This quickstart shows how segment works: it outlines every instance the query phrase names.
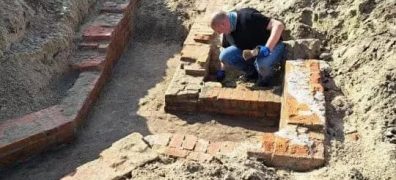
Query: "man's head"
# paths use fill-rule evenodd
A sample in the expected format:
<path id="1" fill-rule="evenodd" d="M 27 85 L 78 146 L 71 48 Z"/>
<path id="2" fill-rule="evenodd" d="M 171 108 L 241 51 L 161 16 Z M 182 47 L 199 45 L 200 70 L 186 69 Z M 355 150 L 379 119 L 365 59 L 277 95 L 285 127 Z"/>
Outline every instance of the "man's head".
<path id="1" fill-rule="evenodd" d="M 217 33 L 222 34 L 220 33 L 229 34 L 231 31 L 231 25 L 228 17 L 226 12 L 222 11 L 218 11 L 220 12 L 217 12 L 212 16 L 210 24 L 211 28 Z"/>

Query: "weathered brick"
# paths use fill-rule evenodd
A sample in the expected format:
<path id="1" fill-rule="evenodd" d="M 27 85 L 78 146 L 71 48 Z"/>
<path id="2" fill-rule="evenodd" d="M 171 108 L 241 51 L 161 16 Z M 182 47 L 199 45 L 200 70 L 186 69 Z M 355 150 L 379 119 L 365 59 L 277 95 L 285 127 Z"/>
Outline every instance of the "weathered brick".
<path id="1" fill-rule="evenodd" d="M 209 141 L 203 139 L 199 139 L 196 144 L 195 149 L 194 147 L 194 151 L 198 152 L 202 152 L 204 153 L 206 152 L 209 145 Z"/>
<path id="2" fill-rule="evenodd" d="M 112 35 L 114 31 L 114 28 L 109 27 L 93 26 L 94 25 L 87 27 L 83 32 L 83 36 L 84 40 L 89 41 L 96 41 L 107 40 L 111 40 Z"/>
<path id="3" fill-rule="evenodd" d="M 217 99 L 218 96 L 221 90 L 221 88 L 215 87 L 203 87 L 199 95 L 200 106 L 202 107 L 201 109 L 210 111 L 211 110 L 215 107 Z"/>
<path id="4" fill-rule="evenodd" d="M 101 12 L 114 13 L 122 13 L 127 9 L 129 4 L 127 3 L 118 3 L 109 1 L 104 3 L 102 8 L 100 10 Z"/>
<path id="5" fill-rule="evenodd" d="M 196 137 L 192 135 L 187 135 L 184 140 L 182 145 L 183 149 L 189 150 L 193 150 L 197 141 L 197 137 Z"/>
<path id="6" fill-rule="evenodd" d="M 178 134 L 174 134 L 172 138 L 171 139 L 170 144 L 169 142 L 169 147 L 172 147 L 181 149 L 182 147 L 183 141 L 185 137 L 184 135 Z"/>
<path id="7" fill-rule="evenodd" d="M 220 142 L 210 142 L 210 144 L 209 144 L 207 152 L 212 155 L 214 155 L 220 152 L 221 146 L 222 148 L 222 143 Z"/>
<path id="8" fill-rule="evenodd" d="M 262 137 L 262 152 L 253 151 L 249 151 L 248 155 L 260 158 L 264 160 L 266 164 L 277 167 L 282 167 L 294 170 L 301 171 L 305 171 L 320 167 L 324 164 L 324 147 L 322 141 L 314 141 L 310 139 L 307 141 L 312 141 L 304 144 L 304 140 L 298 138 L 306 138 L 305 136 L 301 136 L 289 137 L 290 136 L 294 136 L 289 132 L 287 137 L 282 137 L 278 135 L 273 133 L 264 133 Z M 286 133 L 283 131 L 278 133 L 282 134 Z M 295 139 L 290 141 L 289 138 Z"/>
<path id="9" fill-rule="evenodd" d="M 263 138 L 263 151 L 266 152 L 270 152 L 272 153 L 274 149 L 275 139 L 275 137 L 273 133 L 264 133 Z"/>
<path id="10" fill-rule="evenodd" d="M 185 65 L 184 64 L 184 69 L 186 74 L 188 75 L 195 76 L 205 76 L 207 72 L 208 71 L 204 68 L 203 68 L 199 65 L 195 63 L 191 63 L 193 64 Z"/>
<path id="11" fill-rule="evenodd" d="M 288 125 L 297 125 L 309 128 L 310 131 L 322 132 L 325 124 L 325 111 L 323 94 L 321 89 L 322 87 L 320 83 L 320 70 L 319 63 L 315 60 L 300 60 L 296 61 L 287 61 L 286 65 L 285 84 L 282 101 L 282 107 L 280 129 L 284 128 Z"/>
<path id="12" fill-rule="evenodd" d="M 213 34 L 195 34 L 193 39 L 197 42 L 209 44 L 213 38 Z"/>
<path id="13" fill-rule="evenodd" d="M 90 42 L 83 42 L 78 44 L 78 48 L 84 50 L 94 50 L 98 48 L 99 46 L 99 44 L 98 43 Z"/>
<path id="14" fill-rule="evenodd" d="M 309 132 L 309 135 L 310 139 L 321 141 L 324 141 L 325 137 L 324 133 L 322 132 Z"/>
<path id="15" fill-rule="evenodd" d="M 304 145 L 290 144 L 289 148 L 289 152 L 287 152 L 291 155 L 294 155 L 300 157 L 308 157 L 310 152 L 309 153 L 309 149 L 308 146 Z"/>
<path id="16" fill-rule="evenodd" d="M 72 64 L 72 68 L 76 70 L 84 71 L 95 70 L 102 70 L 104 67 L 104 59 L 87 59 L 82 62 L 74 64 Z"/>
<path id="17" fill-rule="evenodd" d="M 201 152 L 192 152 L 187 156 L 187 160 L 188 159 L 200 162 L 210 162 L 213 158 L 213 156 L 209 154 Z"/>
<path id="18" fill-rule="evenodd" d="M 196 63 L 203 62 L 208 62 L 209 58 L 210 50 L 210 46 L 205 44 L 200 44 L 202 45 L 185 45 L 182 50 L 181 53 L 181 59 L 182 61 L 191 62 L 198 62 Z"/>
<path id="19" fill-rule="evenodd" d="M 99 44 L 98 48 L 99 52 L 105 52 L 103 53 L 107 52 L 108 48 L 109 48 L 109 44 Z"/>
<path id="20" fill-rule="evenodd" d="M 114 27 L 118 26 L 121 28 L 126 27 L 129 25 L 127 24 L 123 24 L 122 22 L 123 18 L 126 19 L 123 14 L 108 13 L 104 13 L 95 18 L 95 20 L 92 24 L 97 26 L 106 27 Z M 130 22 L 128 21 L 127 21 L 125 22 Z"/>
<path id="21" fill-rule="evenodd" d="M 318 159 L 316 160 L 320 161 L 324 162 L 325 160 L 325 147 L 323 141 L 313 141 L 315 142 L 312 148 L 312 150 L 313 158 Z"/>
<path id="22" fill-rule="evenodd" d="M 233 95 L 234 90 L 230 88 L 222 88 L 219 93 L 217 100 L 217 107 L 222 109 L 225 110 L 229 109 L 231 106 L 231 99 Z"/>
<path id="23" fill-rule="evenodd" d="M 220 151 L 222 154 L 226 154 L 230 153 L 234 151 L 236 146 L 236 143 L 229 141 L 225 141 L 227 142 L 223 142 L 221 147 Z"/>
<path id="24" fill-rule="evenodd" d="M 170 134 L 154 134 L 156 135 L 151 135 L 144 137 L 144 140 L 148 142 L 151 146 L 156 145 L 167 146 L 169 142 L 172 135 Z"/>
<path id="25" fill-rule="evenodd" d="M 186 158 L 189 153 L 189 151 L 177 148 L 172 147 L 168 147 L 165 152 L 168 155 L 173 157 Z"/>

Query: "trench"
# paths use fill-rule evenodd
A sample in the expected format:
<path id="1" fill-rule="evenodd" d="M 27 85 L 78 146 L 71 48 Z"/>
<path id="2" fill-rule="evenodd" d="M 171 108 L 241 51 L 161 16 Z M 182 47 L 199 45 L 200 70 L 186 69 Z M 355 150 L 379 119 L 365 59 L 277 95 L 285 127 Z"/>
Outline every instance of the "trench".
<path id="1" fill-rule="evenodd" d="M 24 162 L 4 170 L 0 170 L 0 179 L 58 179 L 69 173 L 79 166 L 97 158 L 100 152 L 107 148 L 115 141 L 133 132 L 138 132 L 144 135 L 160 133 L 179 133 L 190 134 L 210 140 L 216 140 L 239 141 L 254 137 L 264 131 L 273 132 L 277 130 L 277 124 L 267 122 L 265 119 L 227 116 L 215 114 L 201 113 L 185 113 L 169 114 L 164 111 L 164 94 L 179 62 L 181 47 L 194 17 L 193 2 L 174 2 L 172 7 L 166 7 L 164 0 L 141 1 L 136 13 L 133 36 L 127 48 L 114 69 L 112 77 L 103 89 L 98 100 L 88 116 L 83 126 L 78 130 L 77 137 L 72 143 L 57 147 L 34 157 Z"/>

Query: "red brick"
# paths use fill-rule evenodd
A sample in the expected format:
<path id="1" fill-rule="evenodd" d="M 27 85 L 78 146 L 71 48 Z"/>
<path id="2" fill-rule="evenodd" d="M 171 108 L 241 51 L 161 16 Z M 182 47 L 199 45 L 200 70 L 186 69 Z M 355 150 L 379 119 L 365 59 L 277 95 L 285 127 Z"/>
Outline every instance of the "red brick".
<path id="1" fill-rule="evenodd" d="M 304 171 L 311 170 L 318 167 L 322 166 L 324 163 L 324 147 L 322 141 L 314 141 L 313 147 L 308 147 L 308 145 L 295 144 L 291 141 L 285 138 L 279 137 L 272 133 L 265 133 L 263 136 L 263 145 L 262 152 L 253 152 L 249 151 L 247 155 L 257 157 L 263 159 L 265 163 L 271 166 L 280 167 L 286 168 L 299 171 Z"/>
<path id="2" fill-rule="evenodd" d="M 324 124 L 322 122 L 317 114 L 311 114 L 307 115 L 303 114 L 300 114 L 301 111 L 309 111 L 309 109 L 308 105 L 301 103 L 297 102 L 297 100 L 293 97 L 287 94 L 284 95 L 286 95 L 285 100 L 286 98 L 285 110 L 283 110 L 285 114 L 284 115 L 287 120 L 287 124 L 292 124 L 299 125 L 317 130 L 319 129 L 323 129 Z"/>
<path id="3" fill-rule="evenodd" d="M 324 162 L 325 158 L 324 160 L 325 151 L 324 149 L 325 147 L 323 141 L 315 141 L 315 142 L 312 148 L 313 150 L 312 149 L 313 158 L 320 160 Z"/>
<path id="4" fill-rule="evenodd" d="M 122 13 L 127 10 L 129 4 L 127 3 L 121 4 L 114 2 L 112 2 L 108 1 L 103 4 L 103 6 L 100 11 L 102 12 L 113 13 Z"/>
<path id="5" fill-rule="evenodd" d="M 99 44 L 98 43 L 88 42 L 82 42 L 84 43 L 79 43 L 78 46 L 79 49 L 90 50 L 94 50 L 98 48 L 99 46 Z"/>
<path id="6" fill-rule="evenodd" d="M 218 151 L 219 153 L 222 146 L 222 143 L 220 142 L 210 142 L 208 149 L 208 150 L 207 152 L 212 155 L 214 155 L 218 153 Z"/>
<path id="7" fill-rule="evenodd" d="M 308 146 L 304 145 L 290 144 L 289 149 L 289 151 L 290 155 L 294 155 L 300 157 L 308 157 L 310 152 L 309 153 L 309 149 Z"/>
<path id="8" fill-rule="evenodd" d="M 180 134 L 174 134 L 169 144 L 169 147 L 180 148 L 182 148 L 183 141 L 185 136 Z"/>
<path id="9" fill-rule="evenodd" d="M 193 40 L 197 42 L 209 44 L 213 37 L 212 34 L 195 34 L 193 39 L 195 39 Z"/>
<path id="10" fill-rule="evenodd" d="M 201 89 L 201 93 L 199 95 L 199 100 L 201 104 L 201 107 L 203 107 L 203 109 L 210 111 L 214 109 L 212 108 L 216 108 L 216 104 L 217 98 L 221 90 L 221 88 L 215 87 L 205 87 Z"/>
<path id="11" fill-rule="evenodd" d="M 182 50 L 181 53 L 181 61 L 192 62 L 208 62 L 209 57 L 210 53 L 210 45 L 202 44 L 198 45 L 185 45 Z"/>
<path id="12" fill-rule="evenodd" d="M 220 91 L 219 95 L 217 99 L 218 99 L 218 108 L 220 108 L 224 110 L 229 109 L 231 107 L 231 103 L 234 91 L 234 89 L 228 88 L 222 88 Z"/>
<path id="13" fill-rule="evenodd" d="M 94 60 L 87 60 L 89 61 L 85 61 L 77 64 L 73 64 L 72 67 L 74 69 L 82 71 L 97 70 L 102 70 L 103 68 L 103 62 L 101 62 Z"/>
<path id="14" fill-rule="evenodd" d="M 273 133 L 264 133 L 262 141 L 263 141 L 263 151 L 266 152 L 273 152 L 274 148 L 275 141 L 275 137 Z"/>
<path id="15" fill-rule="evenodd" d="M 88 26 L 83 32 L 83 36 L 84 40 L 89 41 L 96 41 L 107 40 L 111 40 L 112 35 L 114 31 L 114 28 L 109 27 L 93 26 Z"/>
<path id="16" fill-rule="evenodd" d="M 212 160 L 213 158 L 213 156 L 209 154 L 201 152 L 192 152 L 187 156 L 187 160 L 188 159 L 200 162 L 208 162 Z"/>
<path id="17" fill-rule="evenodd" d="M 278 154 L 286 154 L 288 152 L 289 144 L 289 140 L 284 138 L 279 137 L 275 137 L 275 153 Z"/>
<path id="18" fill-rule="evenodd" d="M 184 68 L 185 72 L 187 75 L 196 76 L 205 76 L 207 71 L 206 70 L 205 68 L 199 67 L 201 66 L 195 63 L 194 63 L 190 65 L 185 65 Z"/>
<path id="19" fill-rule="evenodd" d="M 223 142 L 221 147 L 220 152 L 226 154 L 233 152 L 235 150 L 236 144 L 234 142 L 226 141 L 227 142 Z"/>
<path id="20" fill-rule="evenodd" d="M 251 90 L 250 95 L 249 97 L 251 101 L 250 105 L 251 103 L 251 107 L 254 111 L 255 110 L 259 109 L 259 91 L 252 91 Z"/>
<path id="21" fill-rule="evenodd" d="M 324 133 L 322 132 L 309 132 L 309 138 L 314 140 L 323 141 L 324 141 L 325 137 Z"/>
<path id="22" fill-rule="evenodd" d="M 194 151 L 199 152 L 204 152 L 204 153 L 206 152 L 209 145 L 209 141 L 203 140 L 204 139 L 199 139 L 196 144 L 195 149 L 194 147 Z"/>
<path id="23" fill-rule="evenodd" d="M 109 44 L 99 44 L 98 48 L 99 52 L 107 52 L 108 48 L 109 48 Z"/>
<path id="24" fill-rule="evenodd" d="M 169 147 L 168 147 L 165 152 L 165 154 L 166 154 L 173 157 L 186 158 L 189 153 L 189 151 L 177 148 Z"/>
<path id="25" fill-rule="evenodd" d="M 193 150 L 197 141 L 197 137 L 191 135 L 187 135 L 184 140 L 183 143 L 182 147 L 184 148 L 182 149 Z"/>
<path id="26" fill-rule="evenodd" d="M 230 106 L 231 105 L 232 108 L 239 108 L 242 101 L 243 101 L 244 97 L 244 91 L 238 90 L 234 90 L 234 94 L 233 92 L 230 98 L 231 100 Z"/>

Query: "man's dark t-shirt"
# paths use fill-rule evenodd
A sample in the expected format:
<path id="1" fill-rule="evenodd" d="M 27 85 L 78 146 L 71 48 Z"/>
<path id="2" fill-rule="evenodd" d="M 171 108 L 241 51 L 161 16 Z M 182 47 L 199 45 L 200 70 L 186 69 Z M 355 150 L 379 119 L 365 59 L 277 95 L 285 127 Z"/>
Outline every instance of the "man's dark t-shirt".
<path id="1" fill-rule="evenodd" d="M 263 15 L 258 11 L 252 8 L 244 8 L 237 11 L 237 18 L 236 29 L 230 33 L 232 37 L 236 47 L 240 49 L 252 49 L 259 45 L 265 45 L 270 35 L 271 31 L 266 29 L 271 19 Z M 226 47 L 230 45 L 225 35 L 223 37 L 223 47 Z"/>

